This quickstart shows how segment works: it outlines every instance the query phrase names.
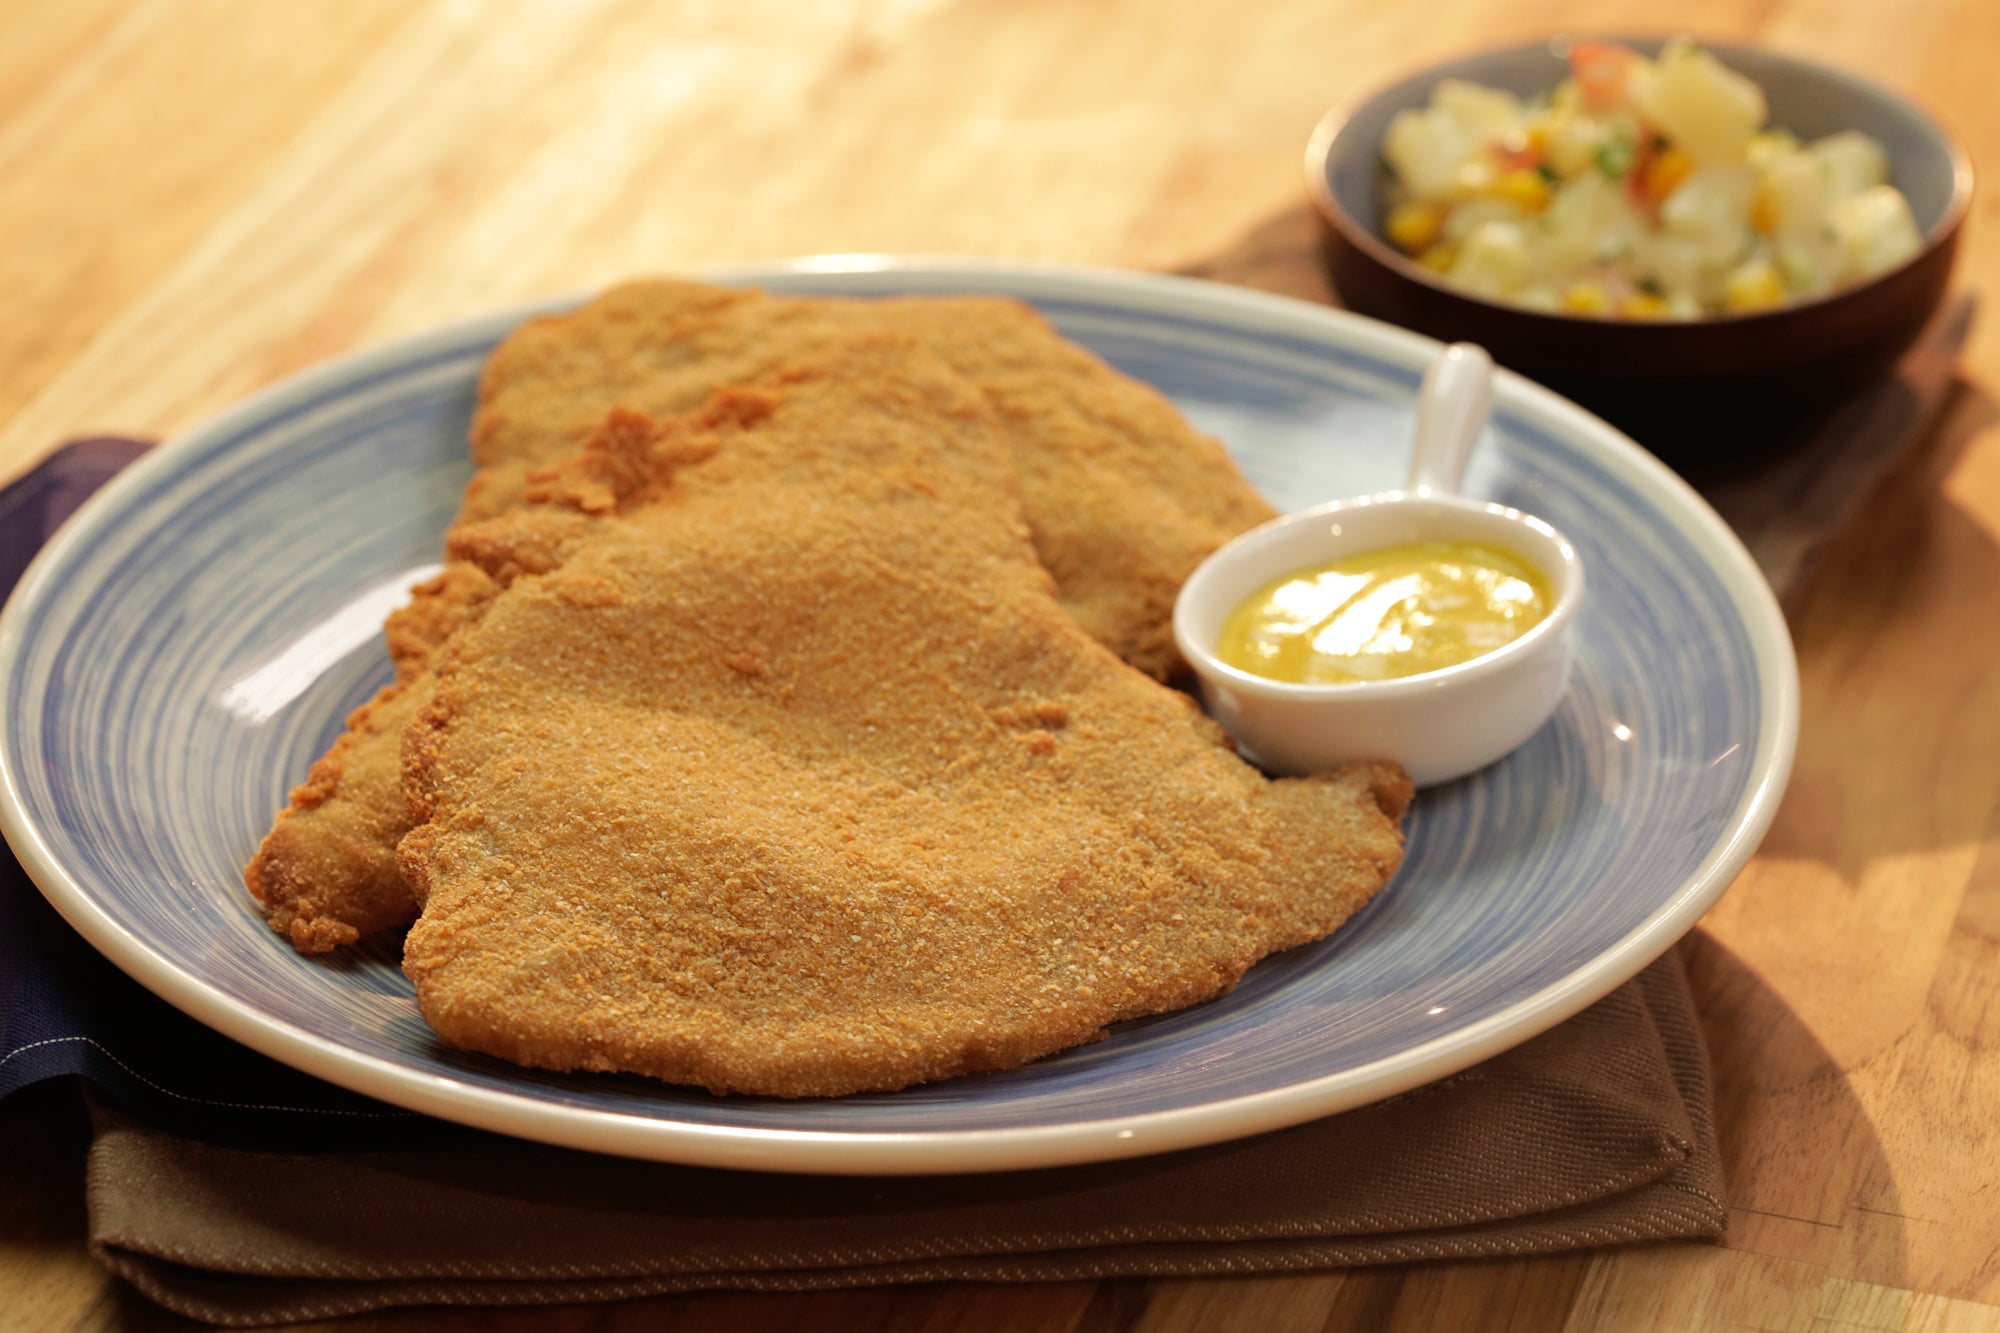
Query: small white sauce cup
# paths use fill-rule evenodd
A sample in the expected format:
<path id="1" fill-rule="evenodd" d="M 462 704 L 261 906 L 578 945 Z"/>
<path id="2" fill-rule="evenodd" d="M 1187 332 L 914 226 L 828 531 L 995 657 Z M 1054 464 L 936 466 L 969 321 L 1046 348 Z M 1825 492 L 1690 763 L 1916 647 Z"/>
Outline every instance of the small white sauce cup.
<path id="1" fill-rule="evenodd" d="M 1172 620 L 1178 648 L 1199 676 L 1204 704 L 1248 758 L 1270 772 L 1292 775 L 1323 771 L 1353 759 L 1390 759 L 1399 762 L 1419 787 L 1450 781 L 1492 763 L 1522 743 L 1549 719 L 1566 690 L 1573 659 L 1573 624 L 1584 593 L 1584 571 L 1573 545 L 1548 524 L 1519 510 L 1451 495 L 1492 405 L 1491 361 L 1480 348 L 1461 343 L 1448 348 L 1427 374 L 1419 400 L 1416 450 L 1408 489 L 1324 504 L 1262 525 L 1218 549 L 1185 581 Z M 1425 541 L 1473 542 L 1500 547 L 1526 560 L 1545 576 L 1554 600 L 1547 617 L 1511 644 L 1455 666 L 1408 677 L 1339 684 L 1296 684 L 1262 677 L 1221 662 L 1215 651 L 1225 619 L 1245 598 L 1281 576 L 1386 546 Z"/>

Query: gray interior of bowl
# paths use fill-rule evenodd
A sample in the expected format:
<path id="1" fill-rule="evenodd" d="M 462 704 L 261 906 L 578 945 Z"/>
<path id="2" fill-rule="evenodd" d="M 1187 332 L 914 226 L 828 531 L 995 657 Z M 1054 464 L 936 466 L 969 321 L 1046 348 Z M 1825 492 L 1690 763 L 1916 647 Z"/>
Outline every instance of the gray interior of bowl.
<path id="1" fill-rule="evenodd" d="M 1835 69 L 1811 65 L 1767 51 L 1718 43 L 1703 44 L 1725 63 L 1761 85 L 1769 102 L 1769 127 L 1787 129 L 1808 141 L 1847 129 L 1860 130 L 1882 143 L 1890 161 L 1892 183 L 1906 195 L 1919 228 L 1929 238 L 1944 220 L 1953 193 L 1954 167 L 1946 140 L 1922 112 L 1906 100 Z M 1437 82 L 1453 77 L 1530 96 L 1551 87 L 1568 72 L 1556 41 L 1488 52 L 1434 67 L 1385 89 L 1351 113 L 1328 153 L 1326 172 L 1331 193 L 1353 219 L 1375 231 L 1383 210 L 1384 171 L 1378 150 L 1392 117 L 1402 109 L 1425 105 Z M 1663 40 L 1612 38 L 1647 54 L 1656 54 Z"/>

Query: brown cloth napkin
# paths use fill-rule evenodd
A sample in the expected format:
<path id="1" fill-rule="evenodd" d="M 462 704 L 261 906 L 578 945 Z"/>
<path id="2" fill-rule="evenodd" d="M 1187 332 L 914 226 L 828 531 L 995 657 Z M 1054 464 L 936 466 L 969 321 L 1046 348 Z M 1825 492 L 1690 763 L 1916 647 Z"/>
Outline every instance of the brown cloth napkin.
<path id="1" fill-rule="evenodd" d="M 215 1323 L 247 1326 L 414 1305 L 542 1305 L 714 1289 L 789 1291 L 946 1280 L 1033 1282 L 1117 1277 L 1238 1275 L 1438 1259 L 1519 1255 L 1630 1241 L 1720 1236 L 1726 1222 L 1705 1052 L 1678 954 L 1670 953 L 1604 1000 L 1538 1038 L 1459 1075 L 1373 1106 L 1239 1142 L 1128 1161 L 1029 1172 L 914 1178 L 858 1178 L 755 1174 L 631 1162 L 468 1133 L 460 1144 L 402 1151 L 258 1152 L 167 1135 L 100 1107 L 88 1167 L 91 1248 L 110 1268 L 170 1310 Z"/>

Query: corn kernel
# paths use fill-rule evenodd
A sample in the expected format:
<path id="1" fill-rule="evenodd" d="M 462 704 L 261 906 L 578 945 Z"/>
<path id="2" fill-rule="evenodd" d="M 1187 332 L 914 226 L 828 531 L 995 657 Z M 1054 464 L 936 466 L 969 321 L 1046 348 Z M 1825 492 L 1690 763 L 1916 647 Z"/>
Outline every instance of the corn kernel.
<path id="1" fill-rule="evenodd" d="M 1445 209 L 1437 203 L 1424 201 L 1408 201 L 1394 206 L 1385 224 L 1388 238 L 1406 253 L 1417 254 L 1433 244 L 1441 233 L 1445 219 Z"/>
<path id="2" fill-rule="evenodd" d="M 1689 154 L 1679 148 L 1671 148 L 1653 158 L 1647 168 L 1644 181 L 1644 190 L 1647 197 L 1656 202 L 1665 200 L 1693 171 L 1693 160 Z"/>
<path id="3" fill-rule="evenodd" d="M 1531 126 L 1527 132 L 1527 149 L 1540 160 L 1546 160 L 1549 154 L 1550 136 L 1546 125 L 1538 123 Z"/>
<path id="4" fill-rule="evenodd" d="M 1416 257 L 1416 262 L 1424 268 L 1441 274 L 1449 271 L 1457 256 L 1457 248 L 1445 242 L 1429 246 Z"/>
<path id="5" fill-rule="evenodd" d="M 1728 310 L 1739 313 L 1764 309 L 1780 304 L 1787 296 L 1783 279 L 1769 260 L 1759 258 L 1740 265 L 1727 276 L 1724 286 L 1724 304 Z"/>
<path id="6" fill-rule="evenodd" d="M 1750 224 L 1759 235 L 1771 236 L 1778 230 L 1779 213 L 1776 202 L 1768 191 L 1760 189 L 1753 199 L 1750 214 Z"/>
<path id="7" fill-rule="evenodd" d="M 1608 296 L 1602 284 L 1593 280 L 1582 280 L 1569 285 L 1561 294 L 1561 305 L 1567 312 L 1586 314 L 1604 314 L 1610 309 Z"/>
<path id="8" fill-rule="evenodd" d="M 1639 319 L 1656 319 L 1664 317 L 1667 307 L 1665 300 L 1657 294 L 1641 291 L 1626 297 L 1619 306 L 1619 313 L 1625 317 Z"/>
<path id="9" fill-rule="evenodd" d="M 1497 197 L 1517 205 L 1527 212 L 1539 212 L 1548 205 L 1550 197 L 1549 185 L 1537 171 L 1523 168 L 1505 172 L 1495 182 L 1491 192 Z"/>

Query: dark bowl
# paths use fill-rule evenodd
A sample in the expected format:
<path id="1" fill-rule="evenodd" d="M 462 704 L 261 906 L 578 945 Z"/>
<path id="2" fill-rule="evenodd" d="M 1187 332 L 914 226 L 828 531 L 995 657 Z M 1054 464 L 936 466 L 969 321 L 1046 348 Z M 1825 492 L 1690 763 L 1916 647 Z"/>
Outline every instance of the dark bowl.
<path id="1" fill-rule="evenodd" d="M 1768 124 L 1811 139 L 1843 130 L 1860 130 L 1885 145 L 1893 184 L 1906 196 L 1925 241 L 1921 250 L 1902 265 L 1830 294 L 1754 313 L 1681 321 L 1647 321 L 1548 313 L 1503 304 L 1464 292 L 1404 256 L 1378 234 L 1388 177 L 1379 149 L 1394 113 L 1425 104 L 1438 81 L 1453 76 L 1529 96 L 1566 75 L 1567 37 L 1485 52 L 1424 69 L 1321 121 L 1306 151 L 1306 185 L 1323 224 L 1323 252 L 1333 281 L 1348 308 L 1447 340 L 1482 343 L 1502 363 L 1590 407 L 1663 456 L 1698 461 L 1742 451 L 1831 406 L 1859 384 L 1884 374 L 1913 342 L 1945 294 L 1973 187 L 1972 165 L 1954 136 L 1910 101 L 1845 71 L 1756 48 L 1703 41 L 1718 58 L 1762 86 L 1770 107 Z M 1613 38 L 1650 56 L 1664 43 L 1661 38 Z"/>

